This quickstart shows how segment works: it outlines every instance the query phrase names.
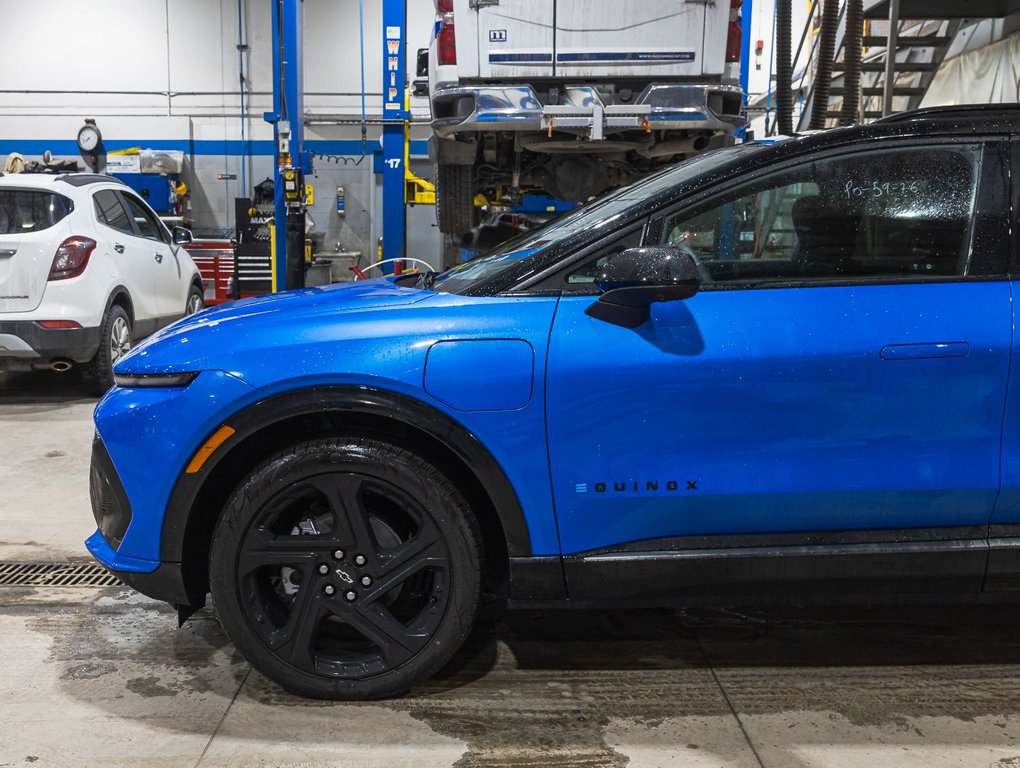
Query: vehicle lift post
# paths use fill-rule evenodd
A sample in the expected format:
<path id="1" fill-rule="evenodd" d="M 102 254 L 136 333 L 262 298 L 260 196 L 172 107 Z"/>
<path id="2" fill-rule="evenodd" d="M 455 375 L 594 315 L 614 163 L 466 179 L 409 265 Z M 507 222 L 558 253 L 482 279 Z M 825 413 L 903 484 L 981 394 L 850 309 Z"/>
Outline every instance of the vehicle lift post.
<path id="1" fill-rule="evenodd" d="M 406 0 L 382 0 L 383 90 L 382 167 L 382 260 L 403 258 L 405 254 L 406 226 L 405 187 L 405 121 L 410 117 L 405 100 L 406 78 Z"/>
<path id="2" fill-rule="evenodd" d="M 750 64 L 753 53 L 752 30 L 752 21 L 754 0 L 744 0 L 741 7 L 741 52 L 739 81 L 743 94 L 743 98 L 745 109 L 748 101 Z"/>
<path id="3" fill-rule="evenodd" d="M 274 214 L 275 230 L 273 261 L 274 291 L 304 286 L 304 254 L 305 224 L 304 175 L 311 173 L 311 158 L 304 150 L 303 99 L 303 0 L 272 0 L 273 78 L 273 112 L 264 113 L 264 119 L 274 124 L 274 141 L 276 161 L 274 172 Z"/>

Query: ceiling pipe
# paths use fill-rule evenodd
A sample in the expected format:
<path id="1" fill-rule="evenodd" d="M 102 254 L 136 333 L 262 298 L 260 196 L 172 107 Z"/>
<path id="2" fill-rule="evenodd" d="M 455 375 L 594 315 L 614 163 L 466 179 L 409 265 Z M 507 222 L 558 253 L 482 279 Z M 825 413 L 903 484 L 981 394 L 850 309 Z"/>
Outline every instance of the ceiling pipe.
<path id="1" fill-rule="evenodd" d="M 793 131 L 792 115 L 793 109 L 791 49 L 792 49 L 792 0 L 776 0 L 776 25 L 775 38 L 776 60 L 776 87 L 777 121 L 778 132 L 782 135 L 791 135 Z"/>
<path id="2" fill-rule="evenodd" d="M 843 104 L 839 122 L 841 126 L 851 125 L 859 121 L 862 47 L 863 39 L 863 0 L 847 0 L 846 13 L 846 30 L 844 38 L 844 89 Z"/>
<path id="3" fill-rule="evenodd" d="M 835 44 L 839 13 L 839 0 L 824 0 L 822 13 L 815 78 L 816 86 L 808 129 L 815 130 L 824 128 L 826 123 L 826 113 L 828 109 L 829 95 L 832 82 L 832 74 L 835 52 Z"/>

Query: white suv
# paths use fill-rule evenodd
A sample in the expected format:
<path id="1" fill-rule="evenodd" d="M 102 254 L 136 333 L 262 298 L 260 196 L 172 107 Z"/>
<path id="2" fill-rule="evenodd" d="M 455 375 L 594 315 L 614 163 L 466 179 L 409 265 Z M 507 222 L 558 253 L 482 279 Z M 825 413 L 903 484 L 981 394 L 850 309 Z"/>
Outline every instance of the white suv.
<path id="1" fill-rule="evenodd" d="M 139 196 L 112 177 L 89 174 L 36 175 L 30 174 L 0 175 L 0 371 L 43 369 L 63 371 L 80 364 L 93 391 L 103 392 L 112 384 L 112 366 L 137 340 L 204 306 L 202 278 L 190 255 L 178 244 L 192 240 L 189 230 L 175 227 L 173 235 Z"/>

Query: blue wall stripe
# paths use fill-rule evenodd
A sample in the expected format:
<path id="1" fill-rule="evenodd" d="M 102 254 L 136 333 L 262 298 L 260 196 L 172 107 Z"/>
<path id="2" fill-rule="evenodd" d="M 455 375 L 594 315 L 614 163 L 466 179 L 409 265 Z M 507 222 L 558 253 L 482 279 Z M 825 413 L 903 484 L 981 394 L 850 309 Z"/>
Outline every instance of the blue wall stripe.
<path id="1" fill-rule="evenodd" d="M 0 141 L 0 153 L 18 152 L 27 155 L 40 155 L 47 149 L 56 155 L 73 156 L 80 154 L 75 140 L 7 139 Z M 131 148 L 137 146 L 161 150 L 178 150 L 189 152 L 190 142 L 186 140 L 149 140 L 136 142 L 108 140 L 103 143 L 104 148 L 108 151 Z M 218 142 L 221 148 L 224 142 Z"/>
<path id="2" fill-rule="evenodd" d="M 157 150 L 176 150 L 195 155 L 239 156 L 245 154 L 256 156 L 272 155 L 274 150 L 273 140 L 254 140 L 247 142 L 247 153 L 244 143 L 239 140 L 194 140 L 180 139 L 148 140 L 133 141 L 117 140 L 104 140 L 103 146 L 108 151 L 140 147 Z M 59 156 L 74 156 L 80 154 L 75 140 L 9 139 L 0 139 L 0 156 L 16 151 L 27 156 L 40 156 L 46 149 Z M 358 156 L 362 154 L 362 142 L 358 140 L 307 140 L 304 145 L 308 151 L 319 154 Z M 411 141 L 410 152 L 412 156 L 428 156 L 427 140 Z M 378 140 L 369 140 L 365 148 L 369 154 L 381 151 Z"/>

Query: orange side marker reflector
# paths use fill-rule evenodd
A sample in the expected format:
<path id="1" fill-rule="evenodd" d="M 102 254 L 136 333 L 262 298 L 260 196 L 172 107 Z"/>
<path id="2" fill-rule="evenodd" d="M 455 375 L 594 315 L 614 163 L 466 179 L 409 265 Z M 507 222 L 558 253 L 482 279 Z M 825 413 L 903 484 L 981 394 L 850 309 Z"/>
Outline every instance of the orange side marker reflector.
<path id="1" fill-rule="evenodd" d="M 215 451 L 220 446 L 235 433 L 234 429 L 228 426 L 224 425 L 214 433 L 196 453 L 189 464 L 186 469 L 186 474 L 193 474 L 199 472 L 202 467 L 207 460 Z"/>

